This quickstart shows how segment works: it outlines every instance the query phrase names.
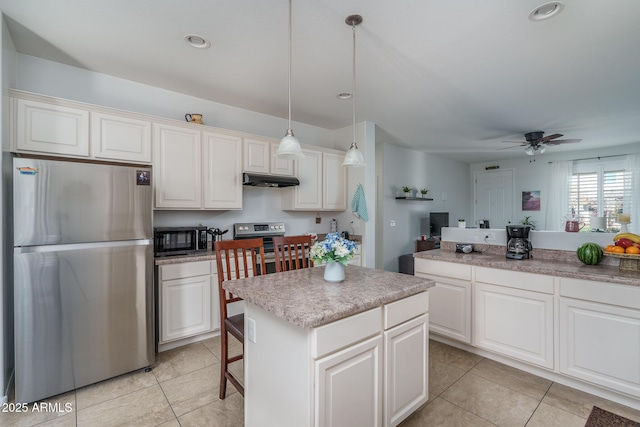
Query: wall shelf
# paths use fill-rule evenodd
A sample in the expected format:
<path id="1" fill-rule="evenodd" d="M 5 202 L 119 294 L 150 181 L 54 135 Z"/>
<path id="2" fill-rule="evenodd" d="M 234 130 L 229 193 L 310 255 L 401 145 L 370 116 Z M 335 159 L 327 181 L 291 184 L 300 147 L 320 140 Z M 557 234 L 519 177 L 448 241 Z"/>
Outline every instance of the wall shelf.
<path id="1" fill-rule="evenodd" d="M 394 199 L 399 200 L 414 200 L 427 201 L 431 201 L 434 199 L 430 198 L 412 197 L 406 198 L 408 197 L 397 197 Z"/>

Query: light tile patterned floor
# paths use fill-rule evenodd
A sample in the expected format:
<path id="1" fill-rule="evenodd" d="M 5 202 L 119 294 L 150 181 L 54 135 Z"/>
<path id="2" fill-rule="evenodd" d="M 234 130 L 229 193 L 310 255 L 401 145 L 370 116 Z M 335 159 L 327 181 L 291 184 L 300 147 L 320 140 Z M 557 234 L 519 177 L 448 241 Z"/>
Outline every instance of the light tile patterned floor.
<path id="1" fill-rule="evenodd" d="M 227 398 L 223 401 L 218 400 L 219 380 L 219 337 L 202 342 L 160 353 L 152 372 L 137 371 L 45 400 L 63 409 L 66 402 L 70 404 L 71 412 L 0 413 L 0 426 L 183 426 L 242 426 L 244 400 L 232 386 L 228 385 Z M 431 426 L 472 426 L 582 427 L 594 405 L 640 422 L 640 411 L 629 408 L 567 387 L 438 342 L 430 341 L 430 398 L 427 404 L 403 423 L 402 427 Z M 242 362 L 233 367 L 235 373 L 242 375 Z M 240 344 L 232 340 L 234 352 L 241 348 Z"/>

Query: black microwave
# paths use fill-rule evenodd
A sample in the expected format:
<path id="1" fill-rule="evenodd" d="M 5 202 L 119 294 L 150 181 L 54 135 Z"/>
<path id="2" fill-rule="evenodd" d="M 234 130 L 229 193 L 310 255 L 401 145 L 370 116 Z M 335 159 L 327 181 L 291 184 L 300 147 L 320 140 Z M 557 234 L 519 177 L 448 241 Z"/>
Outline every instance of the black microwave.
<path id="1" fill-rule="evenodd" d="M 188 255 L 206 251 L 207 249 L 207 227 L 200 226 L 194 227 L 160 227 L 154 228 L 154 253 L 155 257 L 182 255 Z"/>

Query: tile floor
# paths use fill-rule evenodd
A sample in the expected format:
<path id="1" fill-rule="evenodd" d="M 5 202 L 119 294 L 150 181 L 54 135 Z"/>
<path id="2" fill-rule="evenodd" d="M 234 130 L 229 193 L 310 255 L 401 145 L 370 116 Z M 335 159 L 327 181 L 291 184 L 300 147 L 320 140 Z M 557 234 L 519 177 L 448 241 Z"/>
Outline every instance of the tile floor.
<path id="1" fill-rule="evenodd" d="M 177 426 L 243 426 L 243 399 L 232 386 L 228 386 L 227 397 L 223 402 L 218 399 L 219 357 L 219 337 L 161 353 L 151 373 L 138 371 L 57 396 L 45 401 L 63 409 L 70 402 L 71 413 L 55 412 L 0 413 L 0 426 Z M 435 341 L 430 341 L 430 399 L 426 405 L 403 423 L 402 427 L 431 426 L 516 426 L 583 427 L 593 404 L 640 422 L 640 411 L 629 408 L 564 386 Z M 241 375 L 242 366 L 240 361 L 231 369 Z M 240 344 L 236 342 L 235 349 L 240 349 Z"/>

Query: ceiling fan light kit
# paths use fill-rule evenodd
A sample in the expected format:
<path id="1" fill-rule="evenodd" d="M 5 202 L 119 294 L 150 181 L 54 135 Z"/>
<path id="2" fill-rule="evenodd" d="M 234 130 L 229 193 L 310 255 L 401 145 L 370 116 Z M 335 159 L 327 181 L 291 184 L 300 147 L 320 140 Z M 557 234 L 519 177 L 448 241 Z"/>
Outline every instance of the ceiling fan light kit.
<path id="1" fill-rule="evenodd" d="M 292 51 L 292 0 L 289 0 L 289 39 L 288 62 L 288 128 L 276 151 L 275 156 L 276 157 L 287 159 L 300 159 L 304 157 L 299 140 L 294 135 L 291 126 L 291 73 Z"/>
<path id="2" fill-rule="evenodd" d="M 556 133 L 545 137 L 543 131 L 532 131 L 524 134 L 526 142 L 521 142 L 519 146 L 524 146 L 526 155 L 534 156 L 537 151 L 541 154 L 545 153 L 550 145 L 558 145 L 566 143 L 577 143 L 581 141 L 581 139 L 567 139 L 561 140 L 557 139 L 564 135 Z M 502 142 L 519 143 L 516 141 L 504 141 Z M 499 150 L 507 149 L 515 147 L 500 148 Z"/>
<path id="3" fill-rule="evenodd" d="M 363 18 L 359 15 L 349 15 L 345 20 L 346 24 L 352 27 L 353 37 L 353 62 L 352 87 L 351 100 L 352 98 L 353 140 L 346 154 L 342 165 L 352 167 L 364 167 L 365 165 L 364 157 L 362 153 L 358 148 L 356 141 L 356 26 L 363 22 Z"/>

